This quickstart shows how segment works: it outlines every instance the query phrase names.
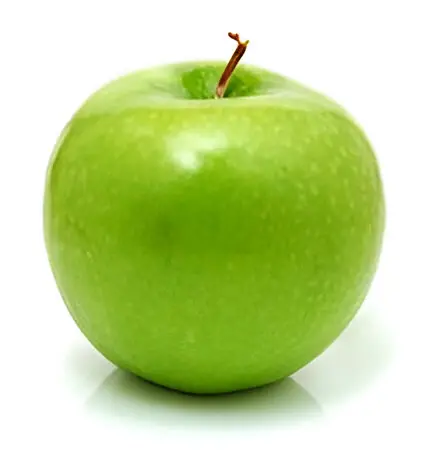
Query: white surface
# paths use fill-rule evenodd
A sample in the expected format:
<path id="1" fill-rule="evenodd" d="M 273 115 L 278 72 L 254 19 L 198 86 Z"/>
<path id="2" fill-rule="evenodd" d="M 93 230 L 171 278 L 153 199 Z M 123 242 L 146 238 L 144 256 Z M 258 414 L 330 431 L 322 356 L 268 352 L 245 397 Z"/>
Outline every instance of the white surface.
<path id="1" fill-rule="evenodd" d="M 37 1 L 0 2 L 0 81 L 0 256 L 1 266 L 0 299 L 1 368 L 0 375 L 0 449 L 55 448 L 244 448 L 377 448 L 440 449 L 441 360 L 442 268 L 441 212 L 442 200 L 442 73 L 440 62 L 442 35 L 437 1 L 278 1 L 264 2 L 237 0 L 200 1 Z M 73 112 L 100 85 L 125 72 L 159 63 L 190 59 L 227 59 L 234 46 L 226 37 L 226 31 L 235 31 L 252 41 L 244 60 L 288 75 L 328 94 L 346 107 L 363 126 L 377 151 L 385 184 L 388 213 L 387 231 L 379 272 L 367 301 L 353 323 L 326 353 L 282 385 L 245 395 L 213 399 L 194 399 L 143 386 L 113 369 L 82 337 L 64 307 L 47 264 L 42 235 L 42 194 L 46 165 L 56 137 Z"/>

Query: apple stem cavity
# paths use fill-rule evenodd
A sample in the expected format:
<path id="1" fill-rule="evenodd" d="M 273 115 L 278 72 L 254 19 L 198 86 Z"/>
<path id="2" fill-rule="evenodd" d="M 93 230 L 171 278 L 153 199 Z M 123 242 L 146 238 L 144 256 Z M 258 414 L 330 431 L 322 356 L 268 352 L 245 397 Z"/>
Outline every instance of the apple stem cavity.
<path id="1" fill-rule="evenodd" d="M 239 34 L 229 32 L 228 35 L 231 39 L 235 40 L 238 44 L 236 49 L 229 61 L 220 79 L 216 88 L 215 98 L 223 98 L 225 92 L 227 88 L 233 72 L 246 50 L 249 40 L 241 42 Z"/>

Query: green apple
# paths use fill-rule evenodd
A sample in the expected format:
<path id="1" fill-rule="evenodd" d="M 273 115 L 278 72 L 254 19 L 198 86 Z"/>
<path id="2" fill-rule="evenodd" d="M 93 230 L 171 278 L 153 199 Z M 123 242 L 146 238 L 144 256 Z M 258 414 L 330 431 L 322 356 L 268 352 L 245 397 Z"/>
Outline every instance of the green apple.
<path id="1" fill-rule="evenodd" d="M 223 95 L 213 95 L 225 63 L 199 62 L 174 64 L 133 73 L 113 81 L 91 96 L 73 117 L 60 136 L 48 167 L 44 206 L 45 241 L 53 273 L 65 303 L 82 332 L 103 355 L 118 366 L 155 383 L 191 393 L 221 393 L 262 385 L 288 376 L 312 360 L 334 341 L 354 316 L 367 293 L 377 265 L 384 227 L 384 199 L 378 164 L 367 138 L 351 117 L 335 102 L 304 86 L 272 72 L 245 64 L 236 68 Z"/>

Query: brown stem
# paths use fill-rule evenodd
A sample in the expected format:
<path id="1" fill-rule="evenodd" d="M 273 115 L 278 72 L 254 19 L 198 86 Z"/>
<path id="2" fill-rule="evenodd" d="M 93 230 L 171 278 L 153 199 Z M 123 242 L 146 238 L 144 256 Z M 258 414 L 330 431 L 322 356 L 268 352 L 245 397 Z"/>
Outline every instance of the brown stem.
<path id="1" fill-rule="evenodd" d="M 240 42 L 240 35 L 229 32 L 228 35 L 231 39 L 235 40 L 238 44 L 236 49 L 223 72 L 216 88 L 215 98 L 221 98 L 223 97 L 229 83 L 232 74 L 237 65 L 244 54 L 248 45 L 249 41 Z"/>

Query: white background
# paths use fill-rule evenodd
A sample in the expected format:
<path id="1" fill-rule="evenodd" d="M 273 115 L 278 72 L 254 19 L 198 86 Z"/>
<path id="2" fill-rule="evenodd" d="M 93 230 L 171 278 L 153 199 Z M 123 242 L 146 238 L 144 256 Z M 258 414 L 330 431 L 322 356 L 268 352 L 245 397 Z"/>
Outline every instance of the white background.
<path id="1" fill-rule="evenodd" d="M 442 389 L 441 353 L 442 277 L 442 109 L 442 26 L 439 0 L 401 1 L 316 0 L 302 1 L 188 0 L 100 1 L 20 1 L 0 2 L 0 368 L 0 449 L 57 448 L 107 449 L 112 448 L 317 448 L 442 449 L 440 432 Z M 237 32 L 251 41 L 244 60 L 286 74 L 331 96 L 346 107 L 362 125 L 374 145 L 382 169 L 387 201 L 387 229 L 380 267 L 369 297 L 355 320 L 329 350 L 293 377 L 294 382 L 244 395 L 212 399 L 186 397 L 141 385 L 115 369 L 88 344 L 71 320 L 56 289 L 47 263 L 42 234 L 42 199 L 45 171 L 49 156 L 59 132 L 85 98 L 104 83 L 123 73 L 155 64 L 191 59 L 227 59 L 235 46 L 226 36 L 227 31 Z"/>

